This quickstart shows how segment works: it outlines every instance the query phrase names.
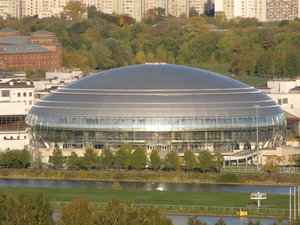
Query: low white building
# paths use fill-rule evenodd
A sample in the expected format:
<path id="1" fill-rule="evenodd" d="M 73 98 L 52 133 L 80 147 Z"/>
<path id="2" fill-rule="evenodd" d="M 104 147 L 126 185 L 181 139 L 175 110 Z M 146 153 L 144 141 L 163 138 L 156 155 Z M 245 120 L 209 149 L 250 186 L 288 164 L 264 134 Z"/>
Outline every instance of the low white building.
<path id="1" fill-rule="evenodd" d="M 0 82 L 0 150 L 2 151 L 8 149 L 22 149 L 26 148 L 29 144 L 29 140 L 27 132 L 25 125 L 25 118 L 28 112 L 34 103 L 34 87 L 32 82 L 28 81 L 12 80 L 6 81 L 7 76 L 4 80 L 7 82 Z"/>
<path id="2" fill-rule="evenodd" d="M 293 132 L 295 136 L 300 136 L 300 78 L 295 80 L 276 80 L 267 82 L 267 87 L 261 90 L 268 95 L 279 104 L 281 108 L 285 113 L 287 119 L 288 125 L 288 131 Z"/>

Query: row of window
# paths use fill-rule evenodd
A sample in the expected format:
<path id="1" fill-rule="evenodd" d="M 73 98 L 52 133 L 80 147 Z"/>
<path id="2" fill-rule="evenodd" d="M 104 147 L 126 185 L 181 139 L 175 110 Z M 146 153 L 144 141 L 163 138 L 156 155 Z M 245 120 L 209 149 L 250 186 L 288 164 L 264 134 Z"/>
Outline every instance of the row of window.
<path id="1" fill-rule="evenodd" d="M 18 136 L 15 138 L 12 136 L 8 137 L 4 136 L 3 139 L 6 140 L 20 139 L 20 136 Z M 27 139 L 27 135 L 26 137 L 25 135 L 23 139 Z"/>
<path id="2" fill-rule="evenodd" d="M 33 96 L 33 92 L 27 92 L 29 93 L 25 92 L 18 92 L 17 95 L 19 97 L 23 97 L 21 96 L 26 97 L 27 97 L 27 94 L 30 98 L 31 97 Z M 1 90 L 1 97 L 10 97 L 10 90 Z"/>
<path id="3" fill-rule="evenodd" d="M 37 116 L 33 114 L 28 114 L 26 121 L 30 124 L 34 124 L 38 125 L 64 127 L 73 127 L 79 125 L 83 127 L 93 128 L 102 128 L 109 127 L 124 128 L 124 129 L 132 127 L 145 128 L 149 130 L 158 129 L 170 129 L 178 127 L 191 128 L 199 128 L 201 127 L 205 128 L 214 127 L 234 127 L 239 126 L 248 127 L 252 127 L 256 126 L 256 117 L 228 118 L 96 118 L 74 117 L 66 117 L 44 116 Z M 273 115 L 269 115 L 263 116 L 258 117 L 259 126 L 269 126 L 273 125 L 284 124 L 285 120 L 283 114 L 277 114 Z"/>
<path id="4" fill-rule="evenodd" d="M 27 92 L 22 92 L 24 93 L 18 92 L 17 95 L 19 97 L 24 96 L 22 97 L 27 97 Z M 28 96 L 31 97 L 33 96 L 33 93 L 32 92 L 28 92 Z"/>

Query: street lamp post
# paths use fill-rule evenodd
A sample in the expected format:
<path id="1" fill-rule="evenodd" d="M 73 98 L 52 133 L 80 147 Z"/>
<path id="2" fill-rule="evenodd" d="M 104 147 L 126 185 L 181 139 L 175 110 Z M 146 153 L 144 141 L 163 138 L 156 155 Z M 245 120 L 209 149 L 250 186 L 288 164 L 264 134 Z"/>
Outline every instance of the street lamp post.
<path id="1" fill-rule="evenodd" d="M 258 130 L 259 132 L 258 127 L 259 123 L 258 118 L 259 120 L 258 115 L 258 110 L 260 107 L 260 105 L 254 105 L 254 107 L 256 111 L 256 142 L 257 158 L 257 170 L 259 167 L 259 134 Z"/>

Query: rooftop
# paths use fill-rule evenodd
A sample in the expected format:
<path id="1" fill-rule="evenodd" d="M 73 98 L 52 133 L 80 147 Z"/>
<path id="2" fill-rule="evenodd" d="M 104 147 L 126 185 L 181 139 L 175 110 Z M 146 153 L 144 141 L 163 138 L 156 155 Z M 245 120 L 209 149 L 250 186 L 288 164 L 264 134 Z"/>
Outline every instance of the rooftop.
<path id="1" fill-rule="evenodd" d="M 6 45 L 0 45 L 0 55 L 11 54 L 18 54 L 16 53 L 22 54 L 37 53 L 54 52 L 48 49 L 37 46 L 36 46 L 25 44 L 22 45 L 10 45 L 4 46 Z"/>
<path id="2" fill-rule="evenodd" d="M 20 33 L 18 31 L 7 27 L 8 28 L 4 28 L 0 30 L 0 33 Z"/>
<path id="3" fill-rule="evenodd" d="M 55 35 L 55 34 L 46 30 L 42 29 L 42 30 L 37 31 L 31 34 L 32 35 Z"/>
<path id="4" fill-rule="evenodd" d="M 1 83 L 0 84 L 0 88 L 34 88 L 34 86 L 32 82 L 30 81 L 20 81 L 12 80 L 7 82 Z"/>

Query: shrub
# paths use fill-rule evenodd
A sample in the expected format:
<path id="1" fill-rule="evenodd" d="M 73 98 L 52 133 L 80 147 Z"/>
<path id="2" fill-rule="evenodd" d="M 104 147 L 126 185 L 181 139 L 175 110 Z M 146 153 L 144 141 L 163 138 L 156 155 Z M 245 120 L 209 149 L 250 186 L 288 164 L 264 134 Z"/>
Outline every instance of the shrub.
<path id="1" fill-rule="evenodd" d="M 221 173 L 223 174 L 219 174 L 216 180 L 218 181 L 216 182 L 229 183 L 236 183 L 240 182 L 240 181 L 239 177 L 235 174 L 231 173 Z"/>

